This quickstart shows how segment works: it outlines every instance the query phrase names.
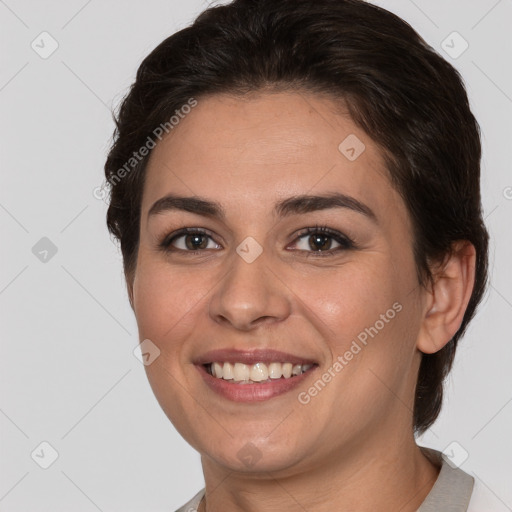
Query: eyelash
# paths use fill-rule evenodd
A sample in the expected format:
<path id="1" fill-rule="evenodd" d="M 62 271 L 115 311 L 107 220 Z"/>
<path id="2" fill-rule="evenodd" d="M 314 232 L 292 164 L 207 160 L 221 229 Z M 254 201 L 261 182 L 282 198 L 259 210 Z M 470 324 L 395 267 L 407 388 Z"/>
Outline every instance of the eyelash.
<path id="1" fill-rule="evenodd" d="M 297 250 L 303 252 L 304 252 L 306 257 L 327 257 L 332 256 L 341 251 L 346 250 L 355 249 L 356 247 L 354 241 L 347 236 L 326 226 L 315 225 L 317 226 L 307 228 L 299 232 L 296 239 L 308 238 L 307 237 L 312 234 L 322 234 L 327 236 L 341 245 L 336 248 L 323 251 L 307 251 Z"/>
<path id="2" fill-rule="evenodd" d="M 333 249 L 322 251 L 311 251 L 297 250 L 300 252 L 304 252 L 306 257 L 326 257 L 331 256 L 340 251 L 345 250 L 349 250 L 357 248 L 353 240 L 339 232 L 326 226 L 317 225 L 314 227 L 309 227 L 300 231 L 296 238 L 298 240 L 309 235 L 319 233 L 327 236 L 341 245 Z M 192 250 L 186 250 L 174 248 L 171 244 L 180 237 L 186 235 L 206 235 L 213 239 L 212 234 L 208 231 L 202 228 L 183 228 L 165 237 L 158 245 L 160 249 L 167 253 L 180 252 L 186 253 L 192 255 L 198 255 L 208 249 Z"/>

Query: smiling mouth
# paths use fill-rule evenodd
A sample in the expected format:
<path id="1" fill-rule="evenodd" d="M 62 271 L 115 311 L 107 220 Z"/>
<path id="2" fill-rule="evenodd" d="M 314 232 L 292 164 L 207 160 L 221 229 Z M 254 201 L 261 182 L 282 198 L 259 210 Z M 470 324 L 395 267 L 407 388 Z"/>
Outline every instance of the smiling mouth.
<path id="1" fill-rule="evenodd" d="M 261 384 L 270 383 L 277 380 L 283 380 L 292 379 L 310 370 L 318 364 L 293 364 L 289 362 L 273 362 L 269 363 L 259 362 L 251 365 L 239 362 L 211 362 L 203 365 L 207 373 L 215 378 L 236 384 Z"/>

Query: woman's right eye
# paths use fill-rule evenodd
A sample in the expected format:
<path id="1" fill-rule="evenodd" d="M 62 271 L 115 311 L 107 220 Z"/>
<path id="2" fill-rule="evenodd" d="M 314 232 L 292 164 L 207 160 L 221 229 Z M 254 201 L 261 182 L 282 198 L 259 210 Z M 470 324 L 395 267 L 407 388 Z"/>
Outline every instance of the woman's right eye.
<path id="1" fill-rule="evenodd" d="M 211 236 L 204 231 L 197 229 L 186 228 L 168 236 L 160 243 L 160 247 L 166 251 L 173 251 L 177 250 L 185 252 L 200 252 L 209 249 L 218 249 L 222 247 L 214 241 Z"/>

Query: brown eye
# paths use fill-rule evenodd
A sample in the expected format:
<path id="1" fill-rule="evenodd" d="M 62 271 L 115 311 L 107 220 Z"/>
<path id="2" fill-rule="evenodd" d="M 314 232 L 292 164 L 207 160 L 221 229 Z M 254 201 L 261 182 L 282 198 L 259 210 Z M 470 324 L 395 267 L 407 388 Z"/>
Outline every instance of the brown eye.
<path id="1" fill-rule="evenodd" d="M 209 234 L 200 230 L 188 228 L 185 228 L 167 237 L 160 243 L 160 247 L 165 251 L 179 251 L 188 252 L 201 251 L 209 249 L 218 249 L 222 247 L 215 242 Z"/>
<path id="2" fill-rule="evenodd" d="M 322 234 L 313 234 L 308 236 L 309 247 L 314 251 L 325 250 L 330 250 L 332 242 L 332 237 Z"/>
<path id="3" fill-rule="evenodd" d="M 190 235 L 184 235 L 185 245 L 188 249 L 192 250 L 203 249 L 207 248 L 208 242 L 208 237 L 203 234 L 196 234 Z"/>
<path id="4" fill-rule="evenodd" d="M 324 252 L 326 251 L 338 249 L 342 244 L 334 239 L 332 235 L 321 233 L 309 233 L 299 237 L 298 241 L 295 245 L 295 248 L 299 250 L 306 251 Z"/>
<path id="5" fill-rule="evenodd" d="M 305 229 L 298 237 L 292 249 L 301 251 L 308 255 L 330 255 L 344 250 L 353 249 L 356 247 L 351 239 L 339 232 L 326 227 L 317 226 Z"/>

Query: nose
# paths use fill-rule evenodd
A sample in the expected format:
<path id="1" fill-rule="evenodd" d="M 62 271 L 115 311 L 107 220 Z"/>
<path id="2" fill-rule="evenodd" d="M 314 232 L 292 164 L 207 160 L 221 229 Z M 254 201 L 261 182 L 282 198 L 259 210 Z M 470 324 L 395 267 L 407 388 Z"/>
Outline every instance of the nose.
<path id="1" fill-rule="evenodd" d="M 215 322 L 233 327 L 238 330 L 249 331 L 262 324 L 282 321 L 290 315 L 291 307 L 291 293 L 282 280 L 277 277 L 278 269 L 272 270 L 264 252 L 254 261 L 249 263 L 235 253 L 229 270 L 210 298 L 209 309 L 209 315 Z"/>

